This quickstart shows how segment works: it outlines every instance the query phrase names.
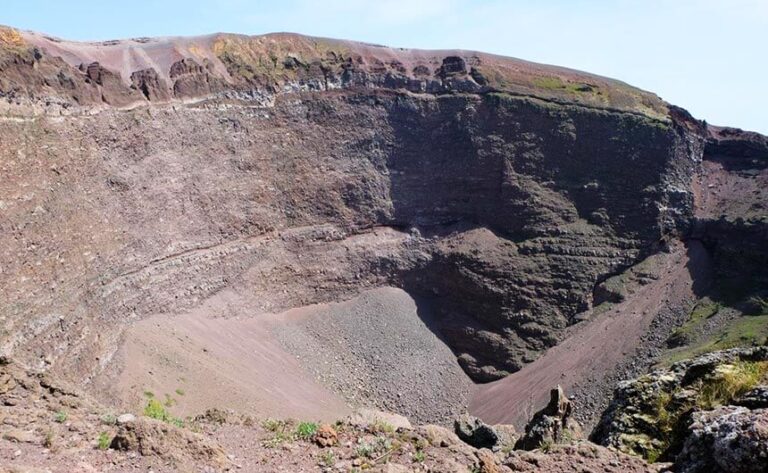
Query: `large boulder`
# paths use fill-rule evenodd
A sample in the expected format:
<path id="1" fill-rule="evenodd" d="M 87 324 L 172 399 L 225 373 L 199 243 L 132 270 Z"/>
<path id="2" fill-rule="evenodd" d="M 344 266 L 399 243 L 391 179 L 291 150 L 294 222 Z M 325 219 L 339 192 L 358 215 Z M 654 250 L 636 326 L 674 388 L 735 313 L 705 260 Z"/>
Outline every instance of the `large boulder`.
<path id="1" fill-rule="evenodd" d="M 654 465 L 649 465 L 642 459 L 635 457 L 587 442 L 580 441 L 567 445 L 554 445 L 546 452 L 540 450 L 530 451 L 513 451 L 509 453 L 503 462 L 504 466 L 514 472 L 528 472 L 532 473 L 553 472 L 592 472 L 615 473 L 653 473 L 661 471 Z"/>
<path id="2" fill-rule="evenodd" d="M 455 431 L 458 437 L 466 443 L 476 448 L 493 448 L 498 444 L 500 439 L 498 434 L 493 427 L 486 424 L 476 417 L 465 415 L 455 420 L 454 425 Z"/>
<path id="3" fill-rule="evenodd" d="M 581 426 L 572 417 L 573 409 L 572 404 L 561 387 L 558 386 L 550 391 L 550 400 L 546 407 L 535 414 L 531 421 L 526 426 L 524 436 L 519 439 L 515 445 L 515 449 L 528 450 L 533 450 L 543 446 L 569 442 L 583 437 Z"/>
<path id="4" fill-rule="evenodd" d="M 763 473 L 768 471 L 768 409 L 750 410 L 744 407 L 734 406 L 724 406 L 714 410 L 694 413 L 689 435 L 675 463 L 677 473 Z"/>

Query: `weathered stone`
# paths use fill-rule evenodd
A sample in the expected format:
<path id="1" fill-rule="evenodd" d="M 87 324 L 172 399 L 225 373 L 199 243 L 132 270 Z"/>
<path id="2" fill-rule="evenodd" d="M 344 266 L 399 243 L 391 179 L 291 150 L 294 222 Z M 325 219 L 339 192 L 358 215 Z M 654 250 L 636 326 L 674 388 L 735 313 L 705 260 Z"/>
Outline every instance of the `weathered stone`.
<path id="1" fill-rule="evenodd" d="M 158 75 L 157 71 L 153 68 L 149 68 L 133 72 L 131 76 L 132 87 L 142 93 L 148 101 L 159 101 L 168 100 L 170 96 L 167 84 Z"/>
<path id="2" fill-rule="evenodd" d="M 550 400 L 546 407 L 536 413 L 526 426 L 524 436 L 519 439 L 515 445 L 515 449 L 532 450 L 547 445 L 573 441 L 582 438 L 583 434 L 580 425 L 572 418 L 573 408 L 560 385 L 550 391 Z"/>
<path id="3" fill-rule="evenodd" d="M 155 456 L 185 464 L 206 465 L 221 467 L 230 466 L 230 461 L 221 447 L 215 443 L 200 435 L 157 420 L 145 418 L 140 418 L 133 422 L 121 425 L 116 436 L 111 441 L 111 448 L 118 450 L 134 451 L 144 456 Z"/>
<path id="4" fill-rule="evenodd" d="M 679 473 L 765 473 L 768 469 L 768 409 L 759 409 L 751 411 L 744 407 L 724 406 L 711 411 L 693 413 L 693 422 L 689 428 L 690 432 L 680 453 L 675 460 L 675 470 Z"/>
<path id="5" fill-rule="evenodd" d="M 461 441 L 455 433 L 443 427 L 435 425 L 426 425 L 420 427 L 419 430 L 430 443 L 432 445 L 438 447 L 448 447 L 460 443 Z"/>
<path id="6" fill-rule="evenodd" d="M 413 428 L 409 420 L 403 416 L 397 414 L 365 408 L 361 408 L 356 410 L 349 416 L 347 420 L 350 424 L 358 426 L 372 426 L 376 424 L 382 423 L 397 429 L 411 430 Z"/>
<path id="7" fill-rule="evenodd" d="M 755 409 L 768 408 L 768 386 L 764 385 L 761 385 L 745 393 L 734 400 L 732 404 L 746 407 L 750 409 Z"/>
<path id="8" fill-rule="evenodd" d="M 482 473 L 500 473 L 501 471 L 500 467 L 496 458 L 492 451 L 484 448 L 477 451 L 476 455 L 478 460 L 480 471 Z"/>
<path id="9" fill-rule="evenodd" d="M 37 436 L 33 432 L 22 430 L 15 429 L 7 432 L 3 434 L 3 438 L 10 441 L 20 443 L 34 443 L 38 441 Z"/>
<path id="10" fill-rule="evenodd" d="M 117 417 L 116 421 L 118 425 L 121 425 L 131 423 L 135 421 L 136 421 L 136 416 L 132 414 L 128 413 L 126 413 Z"/>
<path id="11" fill-rule="evenodd" d="M 465 415 L 454 421 L 454 428 L 457 435 L 464 442 L 476 448 L 493 448 L 499 443 L 499 437 L 494 429 L 477 418 L 469 415 Z"/>
<path id="12" fill-rule="evenodd" d="M 313 438 L 314 442 L 319 446 L 324 448 L 327 447 L 331 447 L 337 444 L 338 440 L 338 435 L 335 429 L 327 424 L 322 424 L 318 429 Z"/>

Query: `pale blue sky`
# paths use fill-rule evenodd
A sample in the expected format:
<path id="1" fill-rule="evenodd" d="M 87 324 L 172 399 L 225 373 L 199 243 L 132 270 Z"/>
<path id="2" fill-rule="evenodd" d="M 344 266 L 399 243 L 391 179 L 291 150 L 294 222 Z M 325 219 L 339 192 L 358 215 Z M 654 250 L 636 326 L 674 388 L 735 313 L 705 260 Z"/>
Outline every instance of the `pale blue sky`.
<path id="1" fill-rule="evenodd" d="M 616 78 L 655 92 L 669 102 L 685 107 L 697 117 L 715 124 L 729 125 L 768 133 L 768 0 L 374 0 L 276 0 L 262 1 L 228 0 L 107 1 L 73 0 L 3 0 L 0 6 L 0 24 L 40 31 L 69 39 L 96 40 L 142 36 L 194 35 L 221 31 L 251 34 L 282 31 L 357 40 L 402 47 L 473 49 L 575 68 Z"/>

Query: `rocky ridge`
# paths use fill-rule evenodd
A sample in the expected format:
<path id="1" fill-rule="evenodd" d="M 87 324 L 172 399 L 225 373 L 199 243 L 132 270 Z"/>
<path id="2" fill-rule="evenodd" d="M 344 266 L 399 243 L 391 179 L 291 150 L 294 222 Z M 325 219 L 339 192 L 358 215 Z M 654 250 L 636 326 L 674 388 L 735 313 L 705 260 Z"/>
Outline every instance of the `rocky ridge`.
<path id="1" fill-rule="evenodd" d="M 761 471 L 762 456 L 750 442 L 759 440 L 765 420 L 765 406 L 762 394 L 768 371 L 768 349 L 763 346 L 754 348 L 740 348 L 703 355 L 694 359 L 676 363 L 667 369 L 659 369 L 634 380 L 625 381 L 619 384 L 612 402 L 592 436 L 596 442 L 630 453 L 641 455 L 653 461 L 660 460 L 675 461 L 679 466 L 679 471 Z M 714 449 L 724 449 L 719 455 Z"/>

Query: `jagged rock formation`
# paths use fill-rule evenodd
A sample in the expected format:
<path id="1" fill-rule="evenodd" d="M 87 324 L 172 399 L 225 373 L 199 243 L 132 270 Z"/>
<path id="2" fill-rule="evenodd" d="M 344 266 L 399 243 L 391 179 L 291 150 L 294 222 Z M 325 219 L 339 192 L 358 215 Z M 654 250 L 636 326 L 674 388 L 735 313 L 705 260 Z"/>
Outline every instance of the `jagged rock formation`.
<path id="1" fill-rule="evenodd" d="M 738 464 L 758 465 L 758 456 L 749 460 L 751 454 L 737 451 L 749 447 L 751 433 L 738 431 L 741 427 L 728 427 L 720 417 L 734 414 L 734 422 L 743 422 L 737 419 L 742 414 L 760 419 L 764 416 L 763 404 L 757 403 L 758 408 L 751 414 L 747 413 L 748 408 L 724 408 L 725 411 L 713 409 L 734 404 L 748 404 L 750 399 L 758 398 L 768 372 L 768 347 L 734 349 L 712 353 L 674 364 L 669 369 L 660 369 L 634 380 L 622 382 L 616 390 L 615 397 L 592 436 L 596 442 L 633 454 L 638 454 L 653 461 L 660 459 L 675 461 L 684 469 L 688 468 L 692 471 L 719 471 L 713 465 L 712 457 L 698 457 L 702 463 L 698 463 L 696 451 L 712 450 L 713 442 L 727 442 L 718 438 L 720 434 L 734 441 L 732 453 L 716 455 L 724 461 L 732 454 L 744 458 L 733 464 L 736 471 L 752 471 L 737 469 Z M 718 448 L 725 450 L 731 448 L 721 443 Z M 738 446 L 742 434 L 745 446 Z M 759 429 L 762 420 L 753 425 Z"/>
<path id="2" fill-rule="evenodd" d="M 517 441 L 515 448 L 519 450 L 532 450 L 558 443 L 566 443 L 583 438 L 582 429 L 573 417 L 573 406 L 561 387 L 558 386 L 550 391 L 550 402 L 545 408 L 537 412 L 526 426 L 524 435 Z"/>

